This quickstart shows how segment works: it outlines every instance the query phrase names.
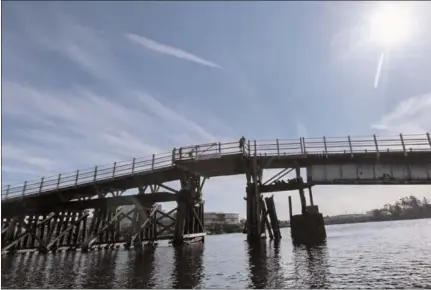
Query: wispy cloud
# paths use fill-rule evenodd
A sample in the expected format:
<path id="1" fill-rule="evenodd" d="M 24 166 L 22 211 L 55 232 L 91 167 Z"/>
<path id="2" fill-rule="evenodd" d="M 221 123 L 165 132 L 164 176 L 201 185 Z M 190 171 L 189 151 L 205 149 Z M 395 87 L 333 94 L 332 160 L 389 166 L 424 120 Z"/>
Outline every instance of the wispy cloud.
<path id="1" fill-rule="evenodd" d="M 3 157 L 6 161 L 11 159 L 27 164 L 31 166 L 46 168 L 47 169 L 52 168 L 55 162 L 49 159 L 50 158 L 40 157 L 36 154 L 35 150 L 29 153 L 25 151 L 18 147 L 12 145 L 8 143 L 4 143 L 2 147 L 2 153 Z"/>
<path id="2" fill-rule="evenodd" d="M 140 45 L 145 48 L 161 54 L 163 54 L 175 57 L 209 67 L 221 69 L 221 66 L 213 62 L 193 54 L 177 48 L 163 44 L 142 36 L 135 34 L 129 33 L 125 35 L 127 39 L 134 43 Z"/>
<path id="3" fill-rule="evenodd" d="M 28 29 L 28 35 L 9 44 L 8 52 L 14 52 L 14 46 L 27 47 L 41 51 L 54 52 L 69 61 L 68 67 L 60 69 L 65 76 L 72 67 L 79 68 L 94 80 L 92 85 L 78 81 L 71 85 L 54 86 L 50 83 L 29 83 L 28 78 L 17 74 L 11 79 L 6 71 L 2 84 L 4 121 L 6 126 L 15 128 L 13 135 L 3 140 L 3 148 L 4 166 L 2 170 L 6 183 L 12 183 L 35 178 L 48 174 L 57 174 L 104 164 L 170 151 L 172 147 L 203 143 L 225 139 L 227 136 L 215 136 L 201 121 L 197 121 L 140 88 L 130 81 L 119 60 L 122 52 L 114 51 L 110 38 L 91 27 L 76 24 L 71 17 L 62 18 L 54 30 L 29 16 L 23 18 Z M 52 75 L 51 69 L 39 67 L 38 74 Z M 24 67 L 32 65 L 31 58 L 26 58 L 28 62 Z M 209 61 L 206 65 L 219 67 Z"/>
<path id="4" fill-rule="evenodd" d="M 420 96 L 412 97 L 399 103 L 392 111 L 382 117 L 377 123 L 372 125 L 374 129 L 386 131 L 393 133 L 423 133 L 431 131 L 431 93 Z"/>

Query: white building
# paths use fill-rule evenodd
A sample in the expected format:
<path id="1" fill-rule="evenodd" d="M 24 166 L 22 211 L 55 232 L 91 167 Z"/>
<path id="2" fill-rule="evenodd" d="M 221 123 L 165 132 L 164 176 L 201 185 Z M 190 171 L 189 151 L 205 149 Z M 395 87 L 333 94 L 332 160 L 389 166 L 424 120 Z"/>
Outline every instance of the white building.
<path id="1" fill-rule="evenodd" d="M 204 224 L 207 226 L 218 224 L 232 224 L 232 225 L 241 223 L 240 222 L 240 217 L 238 213 L 229 213 L 211 212 L 208 212 L 204 213 Z"/>

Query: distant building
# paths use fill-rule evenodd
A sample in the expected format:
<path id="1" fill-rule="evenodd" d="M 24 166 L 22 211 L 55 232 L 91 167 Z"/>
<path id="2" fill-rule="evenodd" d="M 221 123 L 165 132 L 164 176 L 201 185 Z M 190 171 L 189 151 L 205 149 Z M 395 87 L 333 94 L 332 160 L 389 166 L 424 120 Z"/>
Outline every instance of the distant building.
<path id="1" fill-rule="evenodd" d="M 126 217 L 122 219 L 120 223 L 120 228 L 124 228 L 129 227 L 132 223 L 132 221 L 128 218 Z M 131 205 L 127 206 L 123 206 L 121 207 L 121 211 L 125 214 L 129 213 L 135 206 L 134 205 Z M 163 212 L 162 204 L 155 204 L 155 206 L 158 210 Z M 156 213 L 156 219 L 163 216 L 159 213 Z M 132 218 L 133 216 L 133 214 L 129 214 L 129 217 Z M 160 221 L 164 224 L 163 220 L 168 218 L 164 218 Z"/>
<path id="2" fill-rule="evenodd" d="M 130 226 L 132 223 L 132 222 L 129 218 L 125 217 L 120 221 L 120 229 L 123 229 Z M 120 210 L 123 214 L 126 214 L 130 212 L 134 207 L 134 205 L 131 205 L 127 206 L 122 206 Z M 133 214 L 129 214 L 129 217 L 132 218 L 133 216 Z"/>
<path id="3" fill-rule="evenodd" d="M 232 224 L 230 225 L 240 224 L 240 217 L 238 213 L 229 213 L 211 212 L 207 212 L 205 213 L 204 214 L 204 222 L 205 226 L 209 226 L 219 224 Z"/>

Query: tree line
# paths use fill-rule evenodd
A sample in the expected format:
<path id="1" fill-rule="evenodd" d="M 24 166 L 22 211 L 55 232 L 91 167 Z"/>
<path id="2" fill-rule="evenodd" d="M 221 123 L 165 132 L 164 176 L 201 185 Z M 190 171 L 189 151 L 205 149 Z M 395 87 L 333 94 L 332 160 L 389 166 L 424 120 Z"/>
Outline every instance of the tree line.
<path id="1" fill-rule="evenodd" d="M 414 196 L 412 195 L 406 197 L 402 197 L 393 204 L 384 204 L 383 208 L 377 209 L 372 210 L 372 216 L 374 220 L 381 220 L 412 219 L 427 218 L 431 218 L 431 205 L 429 200 L 425 197 L 421 200 Z"/>

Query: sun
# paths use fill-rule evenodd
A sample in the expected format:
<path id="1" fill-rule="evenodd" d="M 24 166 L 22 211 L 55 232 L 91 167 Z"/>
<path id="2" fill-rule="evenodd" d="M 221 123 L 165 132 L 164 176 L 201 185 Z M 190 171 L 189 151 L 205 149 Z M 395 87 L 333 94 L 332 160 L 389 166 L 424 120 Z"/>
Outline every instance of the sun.
<path id="1" fill-rule="evenodd" d="M 408 2 L 380 2 L 380 4 L 376 11 L 370 15 L 369 27 L 372 40 L 386 47 L 394 46 L 408 41 L 413 33 L 413 27 L 414 19 L 409 6 Z"/>

